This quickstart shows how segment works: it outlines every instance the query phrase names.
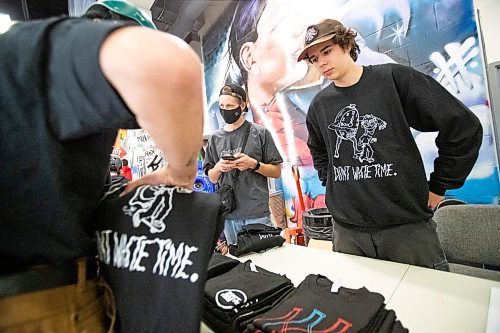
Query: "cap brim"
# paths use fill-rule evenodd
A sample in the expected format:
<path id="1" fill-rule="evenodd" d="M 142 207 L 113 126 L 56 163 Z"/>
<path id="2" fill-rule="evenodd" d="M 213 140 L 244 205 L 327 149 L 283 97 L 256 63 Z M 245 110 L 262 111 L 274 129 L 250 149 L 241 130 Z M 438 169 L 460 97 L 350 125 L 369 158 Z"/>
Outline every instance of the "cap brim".
<path id="1" fill-rule="evenodd" d="M 223 92 L 222 94 L 221 92 L 219 96 L 225 95 L 230 96 L 237 98 L 242 101 L 245 102 L 246 102 L 241 95 L 233 92 Z"/>
<path id="2" fill-rule="evenodd" d="M 302 51 L 297 59 L 297 62 L 299 62 L 303 60 L 307 57 L 307 50 L 311 47 L 320 43 L 330 40 L 335 34 L 336 33 L 332 33 L 319 38 L 310 44 L 307 45 Z"/>

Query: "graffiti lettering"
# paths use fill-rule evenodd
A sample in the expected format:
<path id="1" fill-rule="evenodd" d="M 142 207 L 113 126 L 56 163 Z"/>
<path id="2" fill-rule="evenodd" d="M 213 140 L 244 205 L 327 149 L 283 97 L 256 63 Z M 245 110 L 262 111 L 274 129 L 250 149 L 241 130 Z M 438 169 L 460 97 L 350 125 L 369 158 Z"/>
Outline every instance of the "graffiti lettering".
<path id="1" fill-rule="evenodd" d="M 147 167 L 153 171 L 157 170 L 160 167 L 162 160 L 161 156 L 155 155 L 153 159 L 148 165 Z"/>

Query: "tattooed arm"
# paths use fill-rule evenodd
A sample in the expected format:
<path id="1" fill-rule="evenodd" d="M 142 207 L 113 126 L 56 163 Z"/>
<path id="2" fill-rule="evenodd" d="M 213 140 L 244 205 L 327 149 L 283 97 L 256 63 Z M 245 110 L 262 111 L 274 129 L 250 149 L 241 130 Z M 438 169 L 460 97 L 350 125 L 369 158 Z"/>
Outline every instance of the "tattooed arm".
<path id="1" fill-rule="evenodd" d="M 115 88 L 135 116 L 139 125 L 146 130 L 167 158 L 168 166 L 153 173 L 136 182 L 130 183 L 128 190 L 142 184 L 168 184 L 191 188 L 194 182 L 197 169 L 197 155 L 202 143 L 203 118 L 202 69 L 200 59 L 190 47 L 178 38 L 162 33 L 139 27 L 130 27 L 117 30 L 108 37 L 100 50 L 100 65 L 106 77 Z"/>

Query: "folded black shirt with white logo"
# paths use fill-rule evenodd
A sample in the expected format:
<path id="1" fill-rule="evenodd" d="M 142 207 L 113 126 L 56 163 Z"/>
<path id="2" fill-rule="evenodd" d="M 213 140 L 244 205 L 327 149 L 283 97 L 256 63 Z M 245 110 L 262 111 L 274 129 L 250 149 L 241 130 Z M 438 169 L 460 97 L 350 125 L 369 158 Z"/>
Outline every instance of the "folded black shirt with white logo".
<path id="1" fill-rule="evenodd" d="M 385 308 L 384 297 L 377 293 L 371 292 L 365 288 L 353 289 L 341 287 L 332 291 L 333 282 L 324 276 L 311 274 L 307 276 L 290 296 L 273 309 L 253 320 L 253 323 L 247 326 L 247 332 L 313 332 L 347 332 L 351 333 L 372 332 L 378 332 L 382 324 L 395 332 L 408 332 L 402 326 L 400 322 L 395 322 L 394 312 L 389 313 Z"/>
<path id="2" fill-rule="evenodd" d="M 233 244 L 229 245 L 229 251 L 231 255 L 238 257 L 251 252 L 261 252 L 272 248 L 281 246 L 285 242 L 284 238 L 280 236 L 282 229 L 269 226 L 257 223 L 243 226 L 243 230 L 238 233 L 236 246 Z"/>
<path id="3" fill-rule="evenodd" d="M 290 293 L 295 288 L 290 280 L 285 276 L 270 272 L 256 265 L 250 261 L 238 265 L 228 272 L 207 281 L 205 289 L 205 298 L 203 316 L 204 322 L 216 332 L 220 333 L 227 332 L 233 333 L 241 331 L 246 325 L 242 326 L 243 322 L 251 321 L 256 316 L 269 310 Z"/>

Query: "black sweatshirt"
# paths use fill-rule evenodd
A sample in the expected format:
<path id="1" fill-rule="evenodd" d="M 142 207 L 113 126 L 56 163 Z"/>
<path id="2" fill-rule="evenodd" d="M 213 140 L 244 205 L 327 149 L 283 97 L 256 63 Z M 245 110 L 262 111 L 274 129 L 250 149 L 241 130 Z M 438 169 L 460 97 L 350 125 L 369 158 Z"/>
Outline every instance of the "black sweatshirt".
<path id="1" fill-rule="evenodd" d="M 429 191 L 442 196 L 446 190 L 461 187 L 476 161 L 482 139 L 482 127 L 477 117 L 434 79 L 409 67 L 395 64 L 365 66 L 359 82 L 349 87 L 337 87 L 331 84 L 315 96 L 310 106 L 307 117 L 307 126 L 309 133 L 308 145 L 320 179 L 326 187 L 326 204 L 335 221 L 347 226 L 372 227 L 381 227 L 427 220 L 433 216 L 427 205 Z M 411 133 L 410 127 L 422 132 L 439 131 L 436 141 L 439 154 L 434 163 L 434 171 L 427 181 L 421 156 Z"/>

